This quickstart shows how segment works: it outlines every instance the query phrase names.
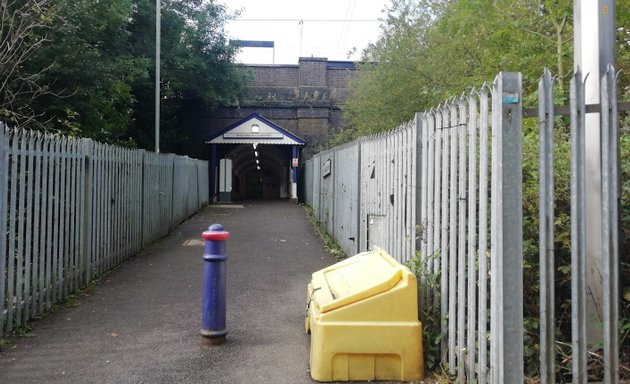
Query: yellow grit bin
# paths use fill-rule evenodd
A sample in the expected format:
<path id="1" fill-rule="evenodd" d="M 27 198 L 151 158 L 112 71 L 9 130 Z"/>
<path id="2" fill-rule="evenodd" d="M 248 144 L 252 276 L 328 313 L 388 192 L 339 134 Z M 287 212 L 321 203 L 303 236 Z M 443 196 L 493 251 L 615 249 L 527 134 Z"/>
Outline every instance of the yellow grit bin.
<path id="1" fill-rule="evenodd" d="M 310 368 L 312 379 L 319 381 L 353 381 L 386 380 L 413 381 L 423 379 L 423 369 L 422 324 L 418 321 L 417 286 L 416 277 L 408 268 L 400 264 L 384 251 L 376 247 L 374 251 L 361 253 L 314 273 L 307 287 L 307 311 L 305 325 L 306 331 L 311 333 Z"/>

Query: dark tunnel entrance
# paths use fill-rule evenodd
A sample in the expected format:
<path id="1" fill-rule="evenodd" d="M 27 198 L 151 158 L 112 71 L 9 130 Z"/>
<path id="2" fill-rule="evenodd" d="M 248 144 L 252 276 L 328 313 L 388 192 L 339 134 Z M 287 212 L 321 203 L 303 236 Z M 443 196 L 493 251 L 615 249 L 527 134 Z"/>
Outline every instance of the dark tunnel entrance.
<path id="1" fill-rule="evenodd" d="M 298 169 L 300 148 L 306 144 L 303 140 L 280 127 L 260 115 L 254 114 L 233 124 L 229 127 L 212 135 L 206 142 L 211 146 L 210 182 L 214 200 L 223 201 L 237 201 L 255 199 L 277 199 L 286 198 L 297 199 Z"/>
<path id="2" fill-rule="evenodd" d="M 291 146 L 267 145 L 257 145 L 255 149 L 252 145 L 236 145 L 231 148 L 226 148 L 227 152 L 224 157 L 232 161 L 232 192 L 231 196 L 233 200 L 256 199 L 276 199 L 289 197 L 291 179 L 290 181 Z"/>

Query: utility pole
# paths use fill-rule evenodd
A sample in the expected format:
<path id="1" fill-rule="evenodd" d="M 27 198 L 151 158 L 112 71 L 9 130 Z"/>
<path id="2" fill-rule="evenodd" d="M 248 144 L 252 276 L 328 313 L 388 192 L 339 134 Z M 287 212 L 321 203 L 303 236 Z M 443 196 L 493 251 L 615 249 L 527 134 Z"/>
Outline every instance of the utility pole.
<path id="1" fill-rule="evenodd" d="M 299 57 L 303 56 L 302 55 L 302 51 L 303 33 L 303 28 L 304 22 L 301 18 L 301 20 L 299 20 L 298 24 L 300 28 L 300 32 L 299 51 Z"/>

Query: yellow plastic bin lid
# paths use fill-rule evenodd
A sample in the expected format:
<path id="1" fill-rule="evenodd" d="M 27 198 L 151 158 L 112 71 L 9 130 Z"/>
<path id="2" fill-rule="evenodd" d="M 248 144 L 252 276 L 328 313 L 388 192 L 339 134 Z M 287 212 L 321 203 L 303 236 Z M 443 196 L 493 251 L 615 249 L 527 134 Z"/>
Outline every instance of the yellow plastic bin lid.
<path id="1" fill-rule="evenodd" d="M 314 301 L 318 306 L 321 313 L 345 306 L 387 291 L 396 285 L 401 280 L 403 266 L 399 264 L 384 251 L 376 247 L 374 251 L 362 253 L 349 258 L 341 262 L 319 271 L 323 276 L 324 282 L 320 281 L 316 283 L 328 285 L 322 289 L 314 291 Z"/>

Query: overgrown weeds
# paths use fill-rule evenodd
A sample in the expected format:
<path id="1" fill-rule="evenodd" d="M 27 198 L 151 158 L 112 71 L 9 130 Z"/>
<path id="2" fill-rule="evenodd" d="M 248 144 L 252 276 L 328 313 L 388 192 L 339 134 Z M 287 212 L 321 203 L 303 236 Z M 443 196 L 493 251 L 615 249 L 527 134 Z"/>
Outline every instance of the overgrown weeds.
<path id="1" fill-rule="evenodd" d="M 303 205 L 308 218 L 313 225 L 316 231 L 322 240 L 325 246 L 327 251 L 337 260 L 345 259 L 347 255 L 335 241 L 333 237 L 329 235 L 325 228 L 324 224 L 320 223 L 316 217 L 314 216 L 312 207 L 307 205 Z"/>
<path id="2" fill-rule="evenodd" d="M 418 250 L 414 256 L 404 263 L 417 277 L 420 297 L 419 304 L 420 319 L 422 320 L 423 332 L 424 365 L 426 370 L 431 372 L 431 382 L 440 383 L 448 383 L 453 382 L 454 378 L 448 374 L 448 369 L 441 364 L 441 345 L 443 338 L 447 336 L 441 331 L 440 289 L 439 289 L 441 277 L 439 272 L 435 272 L 429 267 L 433 262 L 439 262 L 440 256 L 439 251 L 424 258 Z"/>

